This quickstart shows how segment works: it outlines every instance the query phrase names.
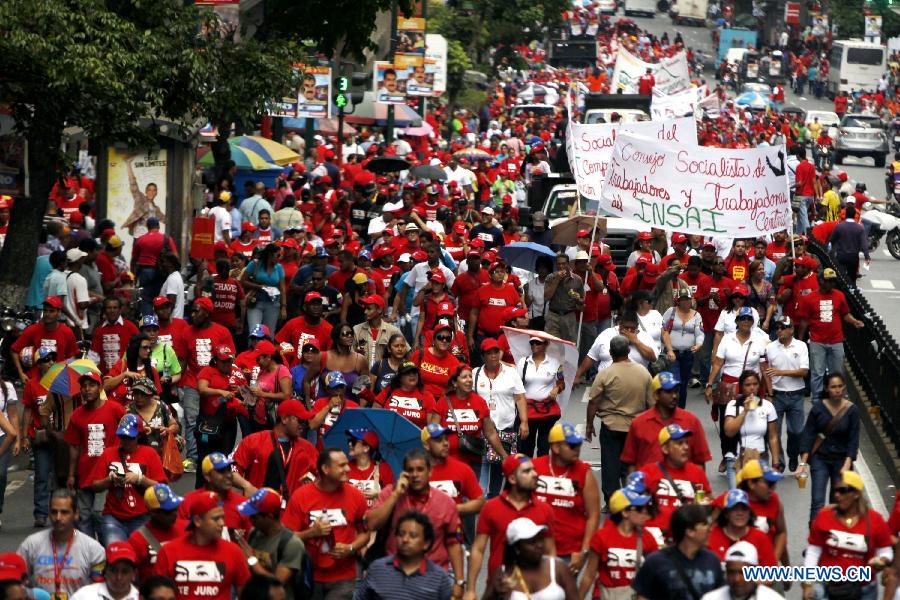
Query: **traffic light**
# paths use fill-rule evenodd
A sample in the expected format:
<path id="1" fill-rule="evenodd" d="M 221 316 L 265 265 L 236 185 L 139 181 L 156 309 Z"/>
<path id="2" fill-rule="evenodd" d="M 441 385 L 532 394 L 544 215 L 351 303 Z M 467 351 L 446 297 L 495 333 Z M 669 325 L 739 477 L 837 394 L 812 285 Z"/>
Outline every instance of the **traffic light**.
<path id="1" fill-rule="evenodd" d="M 349 103 L 348 93 L 350 86 L 350 80 L 346 77 L 337 77 L 334 83 L 336 91 L 334 98 L 335 105 L 339 108 L 342 109 L 346 108 Z"/>
<path id="2" fill-rule="evenodd" d="M 350 97 L 351 100 L 354 105 L 363 103 L 365 89 L 371 80 L 371 75 L 366 72 L 353 72 L 351 80 L 352 90 Z"/>

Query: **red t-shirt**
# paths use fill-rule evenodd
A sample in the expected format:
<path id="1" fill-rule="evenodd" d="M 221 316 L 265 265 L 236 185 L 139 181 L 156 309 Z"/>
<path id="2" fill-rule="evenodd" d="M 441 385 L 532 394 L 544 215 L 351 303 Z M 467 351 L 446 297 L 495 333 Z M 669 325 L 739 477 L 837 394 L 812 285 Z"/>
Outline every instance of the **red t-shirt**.
<path id="1" fill-rule="evenodd" d="M 450 351 L 443 357 L 437 357 L 427 346 L 424 350 L 415 352 L 411 360 L 418 364 L 420 377 L 426 391 L 436 398 L 446 393 L 449 379 L 456 371 L 460 365 L 459 361 Z"/>
<path id="2" fill-rule="evenodd" d="M 396 265 L 392 265 L 386 268 L 378 267 L 373 268 L 372 273 L 372 277 L 378 280 L 380 280 L 385 289 L 390 289 L 391 280 L 394 274 L 401 270 Z"/>
<path id="3" fill-rule="evenodd" d="M 232 489 L 227 494 L 222 500 L 225 513 L 225 527 L 231 530 L 242 530 L 249 531 L 251 525 L 248 517 L 241 515 L 236 508 L 247 499 Z M 184 497 L 184 501 L 178 509 L 178 517 L 190 521 L 190 508 L 193 502 L 202 494 L 213 491 L 204 487 L 187 493 Z"/>
<path id="4" fill-rule="evenodd" d="M 709 283 L 710 277 L 700 271 L 694 278 L 686 271 L 677 276 L 685 282 L 692 293 L 693 297 L 697 298 L 698 290 L 704 285 L 708 285 Z"/>
<path id="5" fill-rule="evenodd" d="M 408 392 L 399 387 L 393 390 L 389 387 L 380 392 L 375 401 L 382 407 L 393 411 L 406 418 L 419 428 L 425 428 L 428 414 L 437 412 L 437 407 L 433 395 L 425 389 L 418 389 Z"/>
<path id="6" fill-rule="evenodd" d="M 172 237 L 157 230 L 158 231 L 150 231 L 138 238 L 133 245 L 133 258 L 139 266 L 143 266 L 156 267 L 160 254 L 164 251 L 164 246 L 168 246 L 167 250 L 177 255 L 178 251 Z"/>
<path id="7" fill-rule="evenodd" d="M 118 322 L 112 324 L 105 322 L 96 328 L 92 337 L 92 350 L 101 356 L 101 360 L 98 366 L 103 374 L 107 373 L 123 356 L 131 338 L 139 333 L 137 327 L 130 321 L 121 318 Z"/>
<path id="8" fill-rule="evenodd" d="M 350 271 L 338 270 L 332 273 L 328 278 L 328 284 L 342 293 L 346 292 L 346 283 L 355 275 L 359 273 L 366 274 L 360 269 L 356 268 Z"/>
<path id="9" fill-rule="evenodd" d="M 234 453 L 233 458 L 240 472 L 254 487 L 260 488 L 268 485 L 278 490 L 282 485 L 273 485 L 280 477 L 276 460 L 278 453 L 273 443 L 272 429 L 251 434 L 242 439 Z M 303 479 L 308 474 L 315 474 L 318 452 L 314 446 L 305 439 L 297 438 L 292 443 L 289 451 L 285 452 L 280 459 L 285 466 L 286 479 L 285 486 L 289 494 L 309 479 Z"/>
<path id="10" fill-rule="evenodd" d="M 182 358 L 186 357 L 187 347 L 181 343 L 184 332 L 191 326 L 184 319 L 172 318 L 169 324 L 160 324 L 159 332 L 157 338 L 159 344 L 167 344 L 172 347 L 178 357 Z M 181 385 L 183 385 L 183 379 Z"/>
<path id="11" fill-rule="evenodd" d="M 40 377 L 39 373 L 35 373 L 28 380 L 23 389 L 22 404 L 27 408 L 31 410 L 31 419 L 27 426 L 27 434 L 29 438 L 34 438 L 36 429 L 40 429 L 41 425 L 39 411 L 40 406 L 47 400 L 48 390 L 40 384 Z"/>
<path id="12" fill-rule="evenodd" d="M 235 346 L 231 334 L 224 326 L 211 322 L 207 327 L 199 328 L 195 326 L 189 326 L 182 332 L 180 344 L 186 353 L 187 366 L 180 381 L 183 387 L 196 388 L 198 375 L 202 369 L 209 364 L 217 347 L 224 344 L 234 352 Z M 176 339 L 176 344 L 180 343 Z"/>
<path id="13" fill-rule="evenodd" d="M 464 462 L 449 455 L 445 462 L 440 463 L 435 460 L 432 465 L 432 469 L 429 481 L 431 487 L 441 490 L 452 498 L 457 505 L 470 500 L 483 497 L 484 493 L 471 467 Z"/>
<path id="14" fill-rule="evenodd" d="M 844 342 L 843 325 L 843 317 L 849 313 L 849 306 L 843 293 L 837 289 L 825 294 L 822 290 L 815 290 L 802 297 L 798 303 L 795 316 L 799 319 L 808 321 L 810 341 L 822 344 L 835 344 Z"/>
<path id="15" fill-rule="evenodd" d="M 348 483 L 343 485 L 334 492 L 326 492 L 314 484 L 307 486 L 302 493 L 292 495 L 282 518 L 284 526 L 296 532 L 303 531 L 310 528 L 317 519 L 328 518 L 332 527 L 331 534 L 327 536 L 309 538 L 305 540 L 306 548 L 313 566 L 314 581 L 324 583 L 355 579 L 357 574 L 356 557 L 352 555 L 342 559 L 335 559 L 323 546 L 333 548 L 336 543 L 351 544 L 364 527 L 364 517 L 368 507 L 365 497 L 358 489 Z"/>
<path id="16" fill-rule="evenodd" d="M 243 255 L 249 259 L 252 258 L 253 251 L 258 243 L 256 239 L 252 239 L 246 243 L 242 242 L 239 237 L 230 243 L 230 250 L 235 253 Z"/>
<path id="17" fill-rule="evenodd" d="M 394 478 L 392 470 L 389 464 L 383 461 L 377 462 L 370 462 L 370 466 L 365 469 L 359 468 L 356 462 L 352 460 L 349 463 L 350 469 L 348 475 L 348 482 L 359 490 L 364 493 L 368 490 L 375 490 L 376 476 L 376 464 L 378 468 L 377 475 L 377 482 L 380 490 L 394 483 Z M 369 509 L 374 508 L 377 498 L 377 496 L 367 500 L 367 505 Z"/>
<path id="18" fill-rule="evenodd" d="M 814 165 L 806 159 L 798 164 L 795 171 L 796 191 L 796 196 L 811 197 L 815 195 L 814 182 L 816 175 L 816 170 Z"/>
<path id="19" fill-rule="evenodd" d="M 715 524 L 711 529 L 707 544 L 707 548 L 714 553 L 724 562 L 725 555 L 729 547 L 738 541 L 747 541 L 757 549 L 759 562 L 759 566 L 776 566 L 777 562 L 774 552 L 772 542 L 766 534 L 755 527 L 749 527 L 747 534 L 736 541 L 731 539 L 725 534 L 724 530 Z"/>
<path id="20" fill-rule="evenodd" d="M 492 284 L 483 286 L 478 289 L 475 302 L 479 309 L 478 329 L 492 335 L 500 334 L 500 329 L 505 323 L 503 316 L 505 308 L 517 306 L 520 300 L 520 296 L 513 285 L 505 284 L 498 288 Z"/>
<path id="21" fill-rule="evenodd" d="M 615 523 L 608 519 L 593 535 L 590 541 L 590 548 L 599 556 L 598 567 L 598 583 L 604 588 L 617 588 L 629 586 L 634 579 L 637 543 L 637 532 L 628 537 L 622 535 Z M 644 528 L 642 535 L 642 552 L 645 557 L 658 549 L 658 545 L 651 533 Z"/>
<path id="22" fill-rule="evenodd" d="M 586 292 L 585 301 L 586 307 L 590 306 L 590 315 L 587 307 L 585 310 L 585 321 L 591 315 L 598 321 L 603 321 L 611 318 L 611 296 L 610 291 L 619 292 L 620 288 L 618 278 L 614 272 L 609 272 L 606 276 L 606 287 L 602 290 L 597 290 L 592 287 Z"/>
<path id="23" fill-rule="evenodd" d="M 786 242 L 777 242 L 773 241 L 768 243 L 766 251 L 766 257 L 776 263 L 787 254 L 787 247 Z"/>
<path id="24" fill-rule="evenodd" d="M 125 414 L 125 408 L 117 402 L 106 401 L 95 409 L 91 409 L 84 405 L 76 408 L 72 414 L 64 435 L 64 440 L 70 445 L 80 447 L 80 452 L 77 468 L 77 485 L 81 488 L 88 488 L 93 481 L 91 477 L 95 466 L 107 448 L 116 448 L 119 442 L 116 431 L 119 422 Z"/>
<path id="25" fill-rule="evenodd" d="M 888 521 L 888 525 L 891 532 L 896 535 L 900 530 L 900 495 L 895 497 L 895 503 L 894 505 Z"/>
<path id="26" fill-rule="evenodd" d="M 205 546 L 199 546 L 191 542 L 188 536 L 170 541 L 160 548 L 157 560 L 156 572 L 174 580 L 176 584 L 176 595 L 179 600 L 197 599 L 210 600 L 231 600 L 233 587 L 240 588 L 248 582 L 251 576 L 245 555 L 238 545 L 230 541 L 218 539 Z"/>
<path id="27" fill-rule="evenodd" d="M 558 555 L 564 556 L 581 550 L 587 519 L 584 495 L 587 477 L 593 477 L 588 463 L 580 460 L 567 468 L 551 467 L 549 454 L 534 459 L 533 463 L 539 478 L 536 497 L 548 503 L 553 510 L 556 524 L 556 550 Z"/>
<path id="28" fill-rule="evenodd" d="M 95 463 L 90 482 L 102 480 L 114 472 L 119 475 L 124 475 L 128 472 L 136 473 L 159 483 L 168 481 L 157 451 L 145 445 L 138 445 L 133 453 L 127 455 L 118 447 L 107 448 Z M 142 491 L 127 483 L 123 488 L 115 487 L 107 492 L 103 514 L 109 514 L 121 521 L 148 514 Z"/>
<path id="29" fill-rule="evenodd" d="M 750 261 L 747 256 L 739 257 L 733 256 L 726 261 L 726 273 L 733 282 L 744 282 L 749 276 L 749 269 Z"/>
<path id="30" fill-rule="evenodd" d="M 506 545 L 506 531 L 508 526 L 514 519 L 522 517 L 531 519 L 535 524 L 547 526 L 546 536 L 555 537 L 555 520 L 552 508 L 545 502 L 535 497 L 520 510 L 513 506 L 508 499 L 508 493 L 505 489 L 497 496 L 486 502 L 479 516 L 476 527 L 476 533 L 488 535 L 490 542 L 489 573 L 499 569 L 503 561 L 504 550 Z"/>
<path id="31" fill-rule="evenodd" d="M 471 392 L 467 398 L 461 399 L 454 394 L 449 397 L 454 409 L 456 420 L 449 409 L 446 397 L 442 397 L 438 405 L 438 412 L 441 416 L 441 424 L 451 430 L 448 436 L 451 456 L 470 464 L 481 464 L 482 457 L 472 453 L 463 451 L 459 446 L 459 436 L 456 432 L 457 428 L 457 421 L 461 433 L 476 437 L 483 438 L 483 427 L 484 419 L 490 416 L 490 410 L 485 400 L 478 394 Z"/>
<path id="32" fill-rule="evenodd" d="M 311 325 L 306 321 L 304 316 L 299 316 L 290 320 L 279 330 L 275 336 L 275 340 L 280 343 L 287 342 L 292 344 L 299 354 L 306 340 L 315 339 L 318 343 L 323 351 L 329 350 L 332 344 L 331 333 L 333 328 L 332 325 L 323 319 L 316 325 Z"/>
<path id="33" fill-rule="evenodd" d="M 734 288 L 735 283 L 732 279 L 725 277 L 717 280 L 709 276 L 706 280 L 702 280 L 698 287 L 696 297 L 701 298 L 706 298 L 706 300 L 698 303 L 697 309 L 701 316 L 703 323 L 703 328 L 705 332 L 712 332 L 718 319 L 724 303 L 725 290 L 730 290 Z"/>
<path id="34" fill-rule="evenodd" d="M 225 376 L 218 368 L 211 366 L 204 367 L 197 376 L 197 380 L 204 380 L 208 382 L 208 387 L 219 390 L 236 391 L 239 386 L 247 384 L 242 371 L 236 365 L 232 364 L 230 374 Z M 200 410 L 202 414 L 211 416 L 215 414 L 221 404 L 222 397 L 218 395 L 201 395 L 200 402 Z M 237 414 L 248 416 L 247 408 L 236 398 L 232 398 L 226 402 L 226 416 L 233 416 Z"/>
<path id="35" fill-rule="evenodd" d="M 131 534 L 128 541 L 136 553 L 139 580 L 144 580 L 155 573 L 158 552 L 152 548 L 140 529 Z M 145 525 L 161 546 L 172 540 L 185 535 L 189 521 L 178 518 L 171 528 L 163 530 L 156 527 L 149 520 Z"/>
<path id="36" fill-rule="evenodd" d="M 216 276 L 212 280 L 213 290 L 210 298 L 213 302 L 214 309 L 209 318 L 214 322 L 229 328 L 235 326 L 237 321 L 236 310 L 239 303 L 244 297 L 244 291 L 239 281 L 231 277 L 223 278 Z"/>
<path id="37" fill-rule="evenodd" d="M 78 350 L 75 336 L 72 330 L 66 324 L 59 322 L 53 330 L 48 330 L 41 321 L 26 328 L 10 348 L 17 354 L 27 347 L 41 348 L 46 347 L 56 352 L 58 361 L 62 361 L 74 356 Z"/>
<path id="38" fill-rule="evenodd" d="M 485 269 L 479 269 L 476 275 L 468 271 L 459 274 L 455 279 L 450 291 L 458 300 L 457 314 L 461 319 L 468 320 L 473 307 L 478 304 L 478 290 L 489 283 L 489 276 Z"/>
<path id="39" fill-rule="evenodd" d="M 131 388 L 131 377 L 126 377 L 116 388 L 109 393 L 110 397 L 120 403 L 126 405 L 132 401 Z M 106 376 L 111 377 L 115 377 L 127 370 L 127 364 L 124 358 L 113 365 Z M 152 374 L 151 377 L 154 381 L 157 394 L 161 392 L 161 385 L 157 371 L 154 367 L 149 367 Z"/>
<path id="40" fill-rule="evenodd" d="M 768 500 L 764 502 L 755 501 L 751 495 L 750 500 L 750 506 L 756 516 L 754 526 L 762 532 L 767 534 L 774 546 L 775 536 L 780 532 L 778 528 L 778 518 L 781 508 L 780 498 L 776 492 L 772 491 Z"/>
<path id="41" fill-rule="evenodd" d="M 661 462 L 654 462 L 640 467 L 646 478 L 646 486 L 655 499 L 658 507 L 658 514 L 647 522 L 647 527 L 655 527 L 667 532 L 669 528 L 669 523 L 672 513 L 683 504 L 660 468 Z M 685 499 L 692 502 L 694 498 L 695 491 L 698 487 L 703 489 L 707 495 L 711 494 L 711 487 L 703 468 L 693 463 L 689 462 L 679 469 L 666 465 L 669 474 Z"/>
<path id="42" fill-rule="evenodd" d="M 864 566 L 874 555 L 876 549 L 892 546 L 891 533 L 881 514 L 870 508 L 868 512 L 868 526 L 866 516 L 861 517 L 851 529 L 836 516 L 834 506 L 826 506 L 817 514 L 810 527 L 808 544 L 822 546 L 822 553 L 818 563 L 821 567 L 838 566 L 844 569 L 850 566 Z"/>
<path id="43" fill-rule="evenodd" d="M 318 451 L 324 449 L 324 437 L 344 411 L 351 408 L 359 408 L 359 403 L 349 399 L 344 399 L 344 402 L 338 407 L 329 411 L 326 415 L 322 425 L 318 428 L 317 445 Z M 309 419 L 311 419 L 323 409 L 329 402 L 329 397 L 322 397 L 317 399 L 309 413 Z"/>
<path id="44" fill-rule="evenodd" d="M 118 274 L 112 259 L 107 255 L 105 251 L 98 252 L 95 260 L 95 264 L 101 276 L 101 280 L 102 284 L 108 284 L 117 280 Z"/>
<path id="45" fill-rule="evenodd" d="M 783 286 L 790 287 L 792 291 L 790 297 L 784 306 L 783 313 L 792 317 L 796 317 L 798 305 L 805 296 L 819 289 L 818 279 L 813 272 L 806 277 L 797 281 L 796 275 L 787 275 L 782 278 Z"/>
<path id="46" fill-rule="evenodd" d="M 640 414 L 633 420 L 629 429 L 620 459 L 627 464 L 634 465 L 640 465 L 659 461 L 663 459 L 658 440 L 659 431 L 668 424 L 677 424 L 694 434 L 689 437 L 691 450 L 691 462 L 701 465 L 711 460 L 711 456 L 703 427 L 698 418 L 692 413 L 684 409 L 676 408 L 670 421 L 664 421 L 656 408 L 652 407 Z"/>

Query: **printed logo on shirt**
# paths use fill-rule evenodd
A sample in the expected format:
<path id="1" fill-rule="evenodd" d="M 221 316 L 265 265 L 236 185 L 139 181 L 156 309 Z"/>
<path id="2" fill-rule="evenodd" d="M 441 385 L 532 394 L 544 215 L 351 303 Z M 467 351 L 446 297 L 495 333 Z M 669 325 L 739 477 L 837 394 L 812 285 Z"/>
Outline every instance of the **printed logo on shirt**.
<path id="1" fill-rule="evenodd" d="M 103 334 L 101 340 L 104 364 L 105 362 L 107 369 L 111 369 L 118 360 L 121 354 L 120 352 L 121 348 L 120 336 L 117 334 Z"/>
<path id="2" fill-rule="evenodd" d="M 458 488 L 454 482 L 450 480 L 443 480 L 439 481 L 431 480 L 430 485 L 433 489 L 437 489 L 444 492 L 452 498 L 456 498 L 459 494 Z"/>
<path id="3" fill-rule="evenodd" d="M 607 567 L 617 567 L 634 568 L 636 563 L 636 550 L 632 549 L 616 548 L 607 548 Z"/>
<path id="4" fill-rule="evenodd" d="M 576 497 L 577 491 L 575 483 L 572 479 L 560 477 L 556 477 L 545 475 L 539 475 L 537 493 L 544 493 L 557 496 Z"/>
<path id="5" fill-rule="evenodd" d="M 172 335 L 167 334 L 165 335 L 158 335 L 157 339 L 159 344 L 165 345 L 167 344 L 171 346 L 173 342 L 173 338 Z"/>
<path id="6" fill-rule="evenodd" d="M 296 348 L 301 348 L 305 345 L 307 341 L 318 339 L 316 336 L 305 332 L 300 332 L 299 336 L 297 341 Z"/>
<path id="7" fill-rule="evenodd" d="M 224 563 L 218 563 L 214 561 L 201 561 L 186 560 L 175 562 L 175 579 L 176 583 L 183 582 L 195 583 L 200 582 L 214 582 L 218 583 L 224 581 Z M 199 589 L 195 590 L 196 595 L 206 595 Z M 182 588 L 183 594 L 187 594 L 187 588 Z M 216 591 L 214 595 L 218 593 L 218 587 Z"/>
<path id="8" fill-rule="evenodd" d="M 838 530 L 830 529 L 826 544 L 827 547 L 836 549 L 849 551 L 857 553 L 865 553 L 867 550 L 867 543 L 864 535 Z"/>
<path id="9" fill-rule="evenodd" d="M 488 305 L 493 306 L 499 306 L 503 307 L 507 306 L 506 300 L 501 298 L 489 298 L 488 301 Z"/>
<path id="10" fill-rule="evenodd" d="M 754 526 L 764 533 L 768 533 L 769 529 L 769 524 L 768 519 L 764 516 L 756 516 L 754 523 Z"/>
<path id="11" fill-rule="evenodd" d="M 834 308 L 833 304 L 833 300 L 829 299 L 822 299 L 819 303 L 819 309 L 820 321 L 824 323 L 831 323 L 833 320 L 833 312 Z"/>
<path id="12" fill-rule="evenodd" d="M 92 423 L 87 425 L 88 434 L 87 443 L 87 453 L 89 457 L 99 457 L 103 452 L 105 448 L 105 426 L 101 423 Z"/>
<path id="13" fill-rule="evenodd" d="M 482 233 L 477 233 L 477 237 L 482 240 L 486 242 L 493 242 L 493 235 L 488 233 Z"/>
<path id="14" fill-rule="evenodd" d="M 195 345 L 196 361 L 199 366 L 208 366 L 212 358 L 212 340 L 208 338 L 196 338 Z"/>
<path id="15" fill-rule="evenodd" d="M 51 349 L 55 353 L 57 353 L 57 339 L 40 339 L 39 347 Z"/>
<path id="16" fill-rule="evenodd" d="M 391 397 L 388 407 L 409 410 L 417 410 L 421 409 L 418 399 L 411 397 L 395 396 Z"/>
<path id="17" fill-rule="evenodd" d="M 456 419 L 459 423 L 460 430 L 464 432 L 480 430 L 481 427 L 479 423 L 478 417 L 475 411 L 471 409 L 455 409 Z M 452 431 L 456 431 L 457 424 L 452 417 L 452 416 L 448 411 L 448 426 Z"/>
<path id="18" fill-rule="evenodd" d="M 333 509 L 311 510 L 309 514 L 310 523 L 311 527 L 317 520 L 326 519 L 332 527 L 343 526 L 349 525 L 344 512 L 342 508 L 335 508 Z"/>
<path id="19" fill-rule="evenodd" d="M 678 498 L 678 494 L 666 478 L 662 478 L 657 485 L 656 496 L 660 506 L 669 506 L 678 507 L 682 505 Z M 692 483 L 685 480 L 675 479 L 674 481 L 680 490 L 682 495 L 687 498 L 694 498 L 694 491 Z"/>

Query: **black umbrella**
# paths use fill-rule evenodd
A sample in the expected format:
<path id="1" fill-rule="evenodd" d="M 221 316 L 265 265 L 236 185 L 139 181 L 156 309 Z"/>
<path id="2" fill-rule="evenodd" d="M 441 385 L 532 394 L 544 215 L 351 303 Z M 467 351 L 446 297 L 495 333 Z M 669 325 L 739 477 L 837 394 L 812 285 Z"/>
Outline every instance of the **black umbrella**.
<path id="1" fill-rule="evenodd" d="M 409 169 L 411 165 L 409 162 L 402 158 L 394 156 L 382 156 L 373 159 L 365 165 L 365 169 L 375 173 L 387 173 L 404 171 Z"/>
<path id="2" fill-rule="evenodd" d="M 410 176 L 416 179 L 438 180 L 442 181 L 447 179 L 447 176 L 444 170 L 437 166 L 431 165 L 419 165 L 410 169 Z"/>

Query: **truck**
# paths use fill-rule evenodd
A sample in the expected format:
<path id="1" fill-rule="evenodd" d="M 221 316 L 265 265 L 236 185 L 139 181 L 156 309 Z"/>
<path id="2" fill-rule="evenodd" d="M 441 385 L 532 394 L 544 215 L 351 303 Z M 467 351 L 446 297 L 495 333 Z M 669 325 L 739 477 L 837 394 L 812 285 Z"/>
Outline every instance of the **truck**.
<path id="1" fill-rule="evenodd" d="M 584 123 L 599 123 L 601 118 L 606 122 L 611 122 L 612 113 L 618 113 L 624 122 L 630 122 L 642 120 L 650 120 L 650 108 L 653 96 L 637 94 L 607 94 L 587 93 L 585 97 Z"/>
<path id="2" fill-rule="evenodd" d="M 596 67 L 598 58 L 597 39 L 584 36 L 578 38 L 566 39 L 555 38 L 549 41 L 548 63 L 555 68 L 591 68 Z"/>
<path id="3" fill-rule="evenodd" d="M 725 28 L 720 32 L 716 58 L 716 64 L 720 64 L 727 56 L 729 50 L 733 48 L 748 48 L 749 45 L 757 49 L 758 32 L 742 28 Z"/>
<path id="4" fill-rule="evenodd" d="M 685 24 L 690 24 L 700 26 L 704 26 L 706 22 L 709 2 L 706 0 L 675 0 L 672 4 L 669 11 L 670 16 L 674 24 L 678 25 Z"/>

